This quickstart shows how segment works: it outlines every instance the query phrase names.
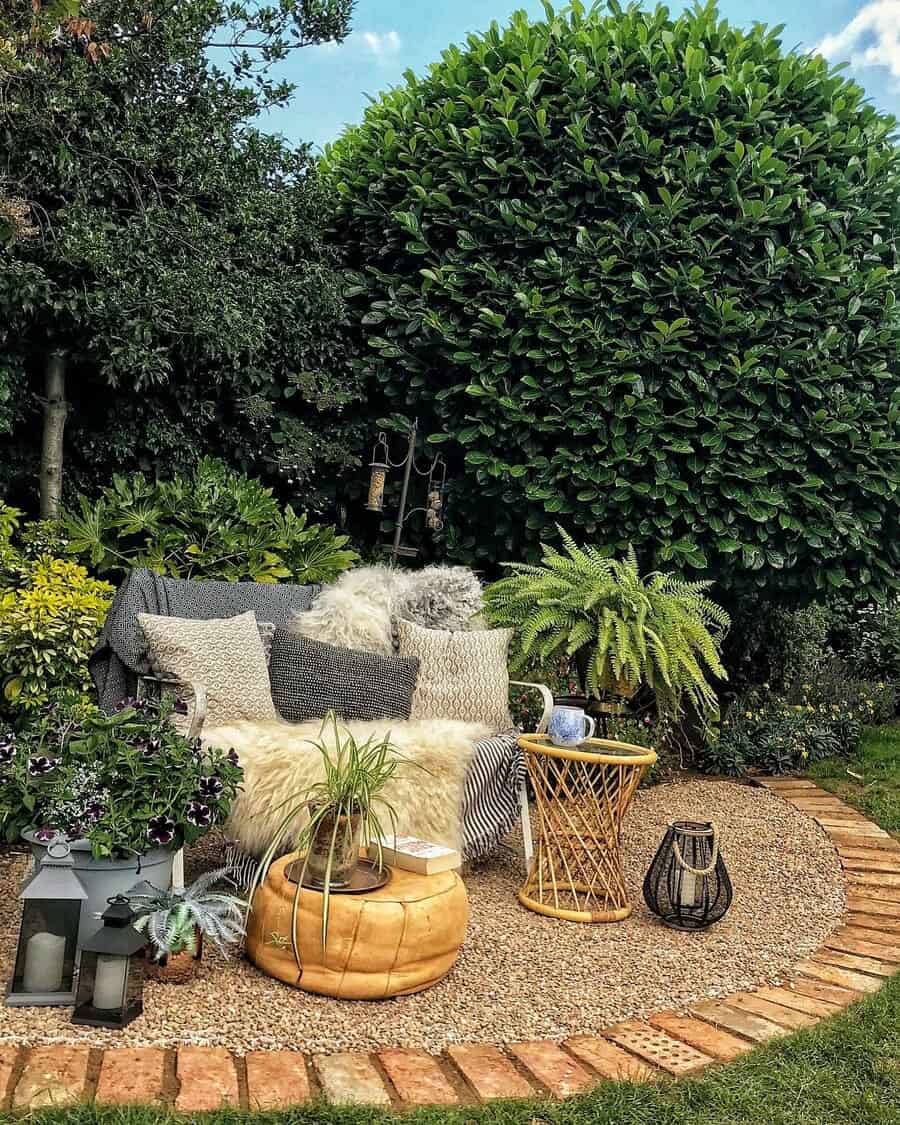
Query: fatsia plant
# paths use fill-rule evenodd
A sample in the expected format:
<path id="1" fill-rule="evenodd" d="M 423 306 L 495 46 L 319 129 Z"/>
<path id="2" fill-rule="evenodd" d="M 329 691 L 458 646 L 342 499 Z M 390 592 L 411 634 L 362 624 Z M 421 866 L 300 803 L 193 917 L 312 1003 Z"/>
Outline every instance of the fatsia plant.
<path id="1" fill-rule="evenodd" d="M 677 713 L 686 695 L 703 715 L 717 713 L 717 699 L 707 676 L 726 678 L 718 647 L 730 623 L 729 615 L 705 595 L 711 582 L 686 582 L 672 575 L 654 573 L 641 577 L 633 547 L 622 559 L 611 558 L 608 551 L 589 545 L 580 548 L 569 534 L 560 528 L 564 551 L 545 544 L 540 565 L 505 563 L 514 572 L 485 589 L 486 614 L 493 625 L 514 628 L 518 649 L 513 665 L 523 666 L 535 660 L 543 662 L 557 656 L 586 657 L 585 689 L 595 696 L 623 681 L 634 688 L 645 682 L 655 692 L 660 710 Z"/>
<path id="2" fill-rule="evenodd" d="M 161 890 L 146 882 L 128 897 L 136 914 L 135 928 L 147 936 L 152 946 L 154 958 L 158 961 L 185 951 L 196 956 L 198 931 L 224 953 L 243 936 L 246 903 L 233 894 L 212 889 L 220 882 L 231 879 L 231 869 L 226 866 L 200 875 L 188 888 L 180 890 Z"/>

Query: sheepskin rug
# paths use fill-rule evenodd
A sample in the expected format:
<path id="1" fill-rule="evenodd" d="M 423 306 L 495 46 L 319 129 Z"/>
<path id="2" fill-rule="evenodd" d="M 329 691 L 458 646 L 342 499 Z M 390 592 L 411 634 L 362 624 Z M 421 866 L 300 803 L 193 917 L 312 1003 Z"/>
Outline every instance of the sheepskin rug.
<path id="1" fill-rule="evenodd" d="M 406 761 L 384 792 L 384 799 L 396 811 L 398 831 L 462 851 L 462 806 L 464 782 L 477 742 L 492 733 L 487 726 L 450 720 L 384 721 L 339 723 L 338 733 L 349 731 L 360 743 L 373 734 L 380 737 L 386 734 Z M 294 798 L 299 804 L 310 786 L 324 778 L 322 755 L 314 742 L 322 738 L 332 751 L 335 744 L 335 730 L 317 720 L 301 723 L 271 722 L 242 722 L 203 731 L 204 744 L 237 750 L 244 772 L 242 789 L 234 803 L 224 831 L 237 839 L 246 852 L 259 856 L 273 840 Z M 290 834 L 298 832 L 307 817 L 302 810 L 290 824 Z"/>
<path id="2" fill-rule="evenodd" d="M 468 628 L 472 619 L 482 609 L 482 590 L 477 576 L 467 567 L 434 565 L 415 571 L 380 564 L 348 570 L 319 594 L 310 610 L 294 614 L 289 630 L 308 638 L 335 645 L 391 655 L 392 649 L 391 617 L 400 617 L 427 628 L 457 630 Z"/>

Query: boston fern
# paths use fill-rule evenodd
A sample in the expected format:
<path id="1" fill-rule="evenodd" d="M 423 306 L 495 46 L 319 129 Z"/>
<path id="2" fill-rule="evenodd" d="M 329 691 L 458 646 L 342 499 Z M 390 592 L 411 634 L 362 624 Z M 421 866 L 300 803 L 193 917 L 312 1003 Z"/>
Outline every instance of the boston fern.
<path id="1" fill-rule="evenodd" d="M 196 956 L 198 931 L 223 952 L 243 936 L 245 902 L 231 894 L 211 889 L 219 882 L 229 878 L 230 868 L 224 867 L 203 874 L 188 888 L 181 890 L 160 890 L 148 883 L 142 884 L 139 891 L 128 896 L 136 915 L 135 928 L 147 936 L 152 945 L 154 958 L 159 961 L 184 951 Z"/>
<path id="2" fill-rule="evenodd" d="M 485 592 L 486 614 L 493 625 L 515 628 L 519 652 L 513 663 L 521 667 L 535 660 L 543 662 L 560 655 L 586 658 L 585 688 L 593 696 L 624 682 L 634 688 L 643 682 L 655 691 L 661 711 L 677 711 L 686 695 L 702 713 L 716 713 L 716 695 L 706 676 L 727 677 L 719 656 L 719 643 L 731 621 L 725 611 L 705 596 L 710 582 L 688 582 L 657 572 L 642 579 L 632 547 L 623 559 L 610 558 L 604 550 L 591 546 L 579 547 L 568 533 L 560 529 L 565 552 L 544 544 L 541 565 L 507 563 L 513 574 L 490 585 Z"/>

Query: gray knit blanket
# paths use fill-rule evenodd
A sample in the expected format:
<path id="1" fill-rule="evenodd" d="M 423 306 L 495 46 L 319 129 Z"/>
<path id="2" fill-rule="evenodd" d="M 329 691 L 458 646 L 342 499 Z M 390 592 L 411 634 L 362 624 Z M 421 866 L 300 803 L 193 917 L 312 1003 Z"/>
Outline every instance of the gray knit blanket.
<path id="1" fill-rule="evenodd" d="M 116 593 L 94 651 L 89 660 L 89 670 L 98 695 L 99 706 L 111 712 L 121 700 L 136 693 L 138 674 L 148 674 L 150 670 L 143 634 L 137 619 L 139 613 L 204 620 L 229 617 L 252 610 L 259 620 L 286 627 L 294 612 L 308 610 L 319 588 L 315 586 L 207 580 L 172 579 L 146 569 L 136 569 L 130 572 Z"/>

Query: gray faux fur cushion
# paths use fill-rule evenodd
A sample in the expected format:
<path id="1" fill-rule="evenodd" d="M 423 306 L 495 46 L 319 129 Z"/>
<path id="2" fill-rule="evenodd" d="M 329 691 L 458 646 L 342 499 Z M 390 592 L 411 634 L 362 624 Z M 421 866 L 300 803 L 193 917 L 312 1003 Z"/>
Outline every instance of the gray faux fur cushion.
<path id="1" fill-rule="evenodd" d="M 335 583 L 323 589 L 309 611 L 294 614 L 289 630 L 308 638 L 340 646 L 390 654 L 393 649 L 391 622 L 392 616 L 411 621 L 426 628 L 456 630 L 468 628 L 482 607 L 482 589 L 478 577 L 467 567 L 434 565 L 415 571 L 376 564 L 344 572 Z"/>

